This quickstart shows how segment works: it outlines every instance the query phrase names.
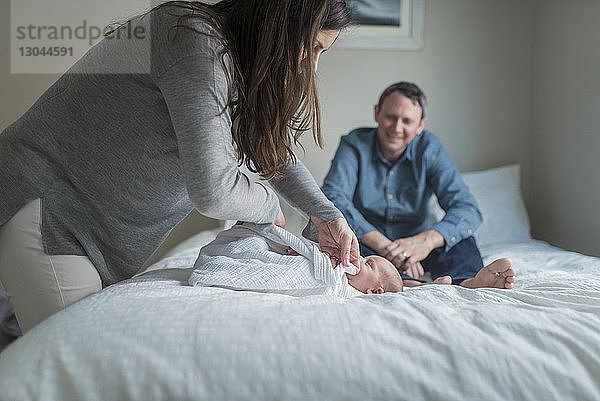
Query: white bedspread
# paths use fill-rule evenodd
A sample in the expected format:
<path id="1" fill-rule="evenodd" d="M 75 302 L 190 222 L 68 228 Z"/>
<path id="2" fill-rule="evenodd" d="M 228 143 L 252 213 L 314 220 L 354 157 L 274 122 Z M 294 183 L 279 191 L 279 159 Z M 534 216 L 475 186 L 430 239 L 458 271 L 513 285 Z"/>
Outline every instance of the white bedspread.
<path id="1" fill-rule="evenodd" d="M 483 249 L 486 262 L 504 255 L 512 258 L 519 277 L 514 290 L 485 289 L 471 290 L 455 286 L 424 286 L 399 294 L 363 295 L 348 299 L 321 295 L 297 298 L 283 295 L 186 286 L 197 249 L 168 258 L 150 272 L 89 297 L 47 320 L 0 354 L 0 401 L 58 400 L 398 400 L 600 400 L 600 259 L 552 249 L 538 243 L 496 246 Z"/>

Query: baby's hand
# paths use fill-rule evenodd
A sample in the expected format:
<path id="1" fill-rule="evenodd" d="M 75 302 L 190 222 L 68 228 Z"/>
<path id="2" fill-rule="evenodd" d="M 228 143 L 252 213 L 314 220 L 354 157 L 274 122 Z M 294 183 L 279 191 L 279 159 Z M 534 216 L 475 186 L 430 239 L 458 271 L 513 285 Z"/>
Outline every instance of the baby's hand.
<path id="1" fill-rule="evenodd" d="M 293 256 L 299 256 L 299 253 L 294 250 L 290 247 L 288 247 L 290 246 L 286 247 L 286 254 Z"/>

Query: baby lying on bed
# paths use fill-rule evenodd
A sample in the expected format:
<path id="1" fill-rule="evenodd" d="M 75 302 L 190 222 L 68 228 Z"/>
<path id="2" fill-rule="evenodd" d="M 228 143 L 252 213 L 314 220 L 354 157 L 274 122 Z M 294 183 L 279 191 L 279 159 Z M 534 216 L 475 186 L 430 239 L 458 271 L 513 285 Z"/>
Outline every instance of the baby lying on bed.
<path id="1" fill-rule="evenodd" d="M 358 266 L 345 267 L 337 263 L 335 259 L 320 251 L 318 244 L 273 225 L 258 225 L 250 223 L 242 223 L 220 233 L 216 239 L 202 248 L 189 281 L 191 285 L 216 286 L 234 289 L 284 294 L 298 296 L 328 294 L 346 298 L 366 293 L 400 292 L 403 288 L 402 279 L 393 265 L 385 259 L 377 256 L 360 258 Z M 287 251 L 291 248 L 298 254 L 291 254 Z"/>
<path id="2" fill-rule="evenodd" d="M 371 256 L 359 259 L 358 266 L 345 267 L 336 259 L 321 251 L 316 243 L 293 234 L 277 226 L 244 223 L 235 226 L 219 234 L 216 239 L 202 248 L 189 281 L 190 285 L 216 286 L 233 289 L 286 294 L 297 296 L 324 294 L 329 294 L 347 298 L 364 293 L 399 292 L 403 290 L 403 282 L 394 265 L 383 257 Z M 491 287 L 500 288 L 512 288 L 515 274 L 509 259 L 499 259 L 479 271 L 475 277 L 461 282 L 462 286 L 473 288 Z M 432 284 L 450 284 L 453 280 L 448 275 L 436 279 Z M 294 254 L 290 254 L 289 249 L 294 250 Z"/>

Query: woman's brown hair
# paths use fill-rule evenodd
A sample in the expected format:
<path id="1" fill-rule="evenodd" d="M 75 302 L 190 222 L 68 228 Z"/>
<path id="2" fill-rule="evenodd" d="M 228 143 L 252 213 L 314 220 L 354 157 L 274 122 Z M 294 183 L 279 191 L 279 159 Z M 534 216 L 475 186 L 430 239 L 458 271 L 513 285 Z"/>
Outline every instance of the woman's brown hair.
<path id="1" fill-rule="evenodd" d="M 172 5 L 188 8 L 191 12 L 181 17 L 177 27 L 185 27 L 184 20 L 198 18 L 212 26 L 223 39 L 223 51 L 220 64 L 225 68 L 224 57 L 227 53 L 233 62 L 233 71 L 227 71 L 229 98 L 224 110 L 231 106 L 233 120 L 237 120 L 237 128 L 232 133 L 236 147 L 239 165 L 245 163 L 250 171 L 257 172 L 265 179 L 280 177 L 285 174 L 290 164 L 296 162 L 292 147 L 300 145 L 299 139 L 303 132 L 312 130 L 315 143 L 322 148 L 320 110 L 316 87 L 313 60 L 317 35 L 320 30 L 342 30 L 350 24 L 352 18 L 344 0 L 224 0 L 212 5 L 199 2 L 173 1 L 162 4 L 156 8 Z"/>

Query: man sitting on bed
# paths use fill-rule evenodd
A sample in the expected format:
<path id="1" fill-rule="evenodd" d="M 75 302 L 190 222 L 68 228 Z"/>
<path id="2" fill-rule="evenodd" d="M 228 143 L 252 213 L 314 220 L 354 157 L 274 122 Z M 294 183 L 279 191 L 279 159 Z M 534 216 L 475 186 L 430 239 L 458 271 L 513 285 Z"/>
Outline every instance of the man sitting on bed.
<path id="1" fill-rule="evenodd" d="M 392 263 L 381 257 L 374 255 L 359 259 L 359 265 L 346 267 L 342 266 L 337 258 L 321 251 L 317 244 L 305 238 L 298 237 L 282 228 L 268 224 L 259 225 L 251 223 L 242 223 L 220 233 L 213 241 L 202 248 L 189 280 L 190 285 L 217 286 L 232 289 L 276 293 L 298 296 L 322 294 L 328 294 L 348 298 L 362 293 L 371 294 L 380 294 L 386 292 L 399 292 L 403 290 L 403 282 L 397 270 Z M 514 282 L 514 271 L 511 278 L 509 271 L 510 261 L 501 258 L 483 269 L 473 278 L 465 281 L 471 288 L 486 287 L 495 287 L 504 288 L 508 282 Z M 452 279 L 446 275 L 435 280 L 435 284 L 450 284 Z"/>
<path id="2" fill-rule="evenodd" d="M 473 286 L 472 278 L 483 268 L 483 262 L 473 235 L 482 222 L 482 217 L 475 200 L 440 142 L 431 132 L 424 130 L 426 98 L 421 89 L 412 83 L 400 82 L 385 89 L 373 111 L 377 128 L 361 128 L 354 130 L 342 138 L 322 188 L 323 192 L 342 212 L 359 239 L 362 255 L 379 255 L 392 262 L 401 273 L 406 286 L 421 285 L 425 271 L 429 271 L 433 280 L 445 276 L 451 276 L 454 284 L 462 284 L 467 287 Z M 442 220 L 431 227 L 430 222 L 429 202 L 434 193 L 446 214 Z M 512 288 L 514 279 L 510 260 L 502 259 L 500 271 L 511 278 L 502 288 Z"/>

